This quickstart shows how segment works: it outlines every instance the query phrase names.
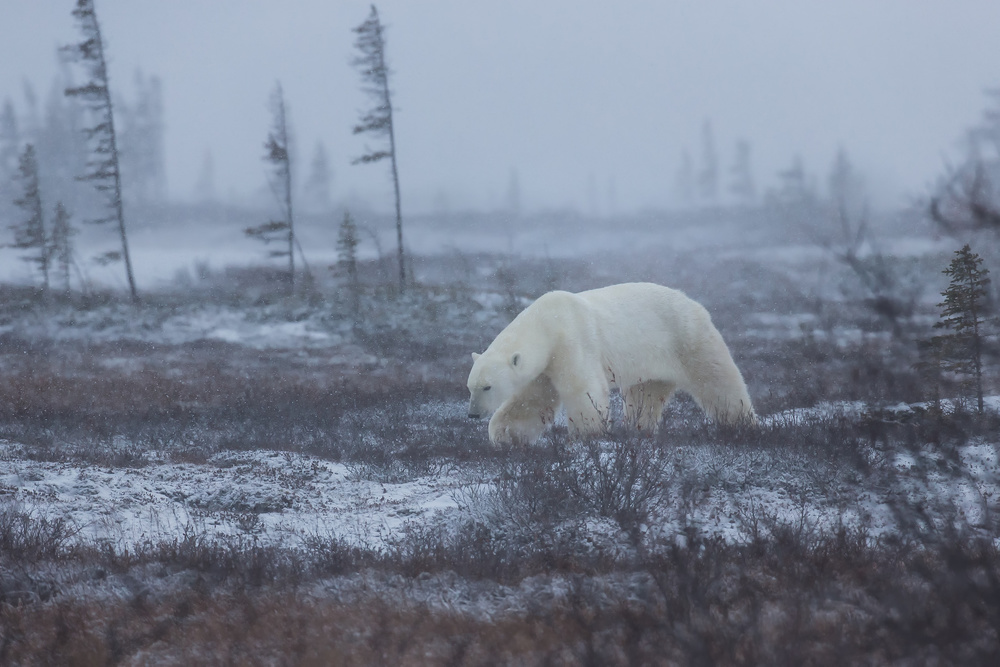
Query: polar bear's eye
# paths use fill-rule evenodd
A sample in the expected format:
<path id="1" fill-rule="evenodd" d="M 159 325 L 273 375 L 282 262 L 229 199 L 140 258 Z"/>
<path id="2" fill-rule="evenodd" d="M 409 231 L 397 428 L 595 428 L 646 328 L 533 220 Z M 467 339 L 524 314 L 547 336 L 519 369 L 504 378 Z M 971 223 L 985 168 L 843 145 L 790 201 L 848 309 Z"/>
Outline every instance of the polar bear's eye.
<path id="1" fill-rule="evenodd" d="M 488 391 L 491 389 L 491 385 L 486 385 L 488 386 L 483 387 L 483 391 Z"/>

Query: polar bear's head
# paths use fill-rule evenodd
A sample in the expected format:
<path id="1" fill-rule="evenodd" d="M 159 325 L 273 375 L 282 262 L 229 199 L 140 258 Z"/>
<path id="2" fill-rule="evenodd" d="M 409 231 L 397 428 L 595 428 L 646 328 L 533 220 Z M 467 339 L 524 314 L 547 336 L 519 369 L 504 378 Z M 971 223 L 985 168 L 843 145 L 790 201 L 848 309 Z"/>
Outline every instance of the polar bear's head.
<path id="1" fill-rule="evenodd" d="M 471 353 L 474 363 L 468 379 L 467 385 L 470 392 L 469 417 L 476 418 L 491 414 L 497 410 L 502 403 L 529 384 L 533 378 L 527 370 L 522 354 L 518 352 L 508 355 L 502 355 L 493 350 L 488 350 L 483 354 Z"/>

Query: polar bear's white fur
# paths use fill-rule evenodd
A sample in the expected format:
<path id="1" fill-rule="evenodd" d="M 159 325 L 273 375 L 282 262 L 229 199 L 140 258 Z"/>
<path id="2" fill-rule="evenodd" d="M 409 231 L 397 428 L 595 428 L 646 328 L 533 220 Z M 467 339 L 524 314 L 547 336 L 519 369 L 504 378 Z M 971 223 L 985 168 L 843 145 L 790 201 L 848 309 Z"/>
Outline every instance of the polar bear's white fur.
<path id="1" fill-rule="evenodd" d="M 706 309 L 680 291 L 650 283 L 628 283 L 577 293 L 558 291 L 547 293 L 528 306 L 501 332 L 482 355 L 473 354 L 474 363 L 468 379 L 470 418 L 493 413 L 488 432 L 493 443 L 533 442 L 550 426 L 560 405 L 565 406 L 570 432 L 575 435 L 598 434 L 606 427 L 611 387 L 617 387 L 623 396 L 627 421 L 642 430 L 655 430 L 665 405 L 677 389 L 688 392 L 711 418 L 728 423 L 756 419 L 744 380 Z"/>

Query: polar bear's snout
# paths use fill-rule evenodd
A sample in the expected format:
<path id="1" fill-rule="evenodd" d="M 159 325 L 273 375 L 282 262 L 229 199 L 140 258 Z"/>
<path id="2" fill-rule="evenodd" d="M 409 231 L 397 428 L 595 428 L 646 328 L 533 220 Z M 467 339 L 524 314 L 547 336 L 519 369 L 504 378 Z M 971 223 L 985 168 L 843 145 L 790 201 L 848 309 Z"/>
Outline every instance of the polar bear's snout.
<path id="1" fill-rule="evenodd" d="M 470 395 L 468 411 L 468 417 L 474 419 L 491 415 L 496 411 L 505 398 L 513 393 L 513 389 L 505 389 L 510 382 L 501 375 L 487 367 L 480 361 L 481 355 L 472 352 L 473 364 L 467 384 Z"/>
<path id="2" fill-rule="evenodd" d="M 471 419 L 478 419 L 484 416 L 491 411 L 486 409 L 481 400 L 477 400 L 477 392 L 472 389 L 468 410 L 468 417 Z"/>

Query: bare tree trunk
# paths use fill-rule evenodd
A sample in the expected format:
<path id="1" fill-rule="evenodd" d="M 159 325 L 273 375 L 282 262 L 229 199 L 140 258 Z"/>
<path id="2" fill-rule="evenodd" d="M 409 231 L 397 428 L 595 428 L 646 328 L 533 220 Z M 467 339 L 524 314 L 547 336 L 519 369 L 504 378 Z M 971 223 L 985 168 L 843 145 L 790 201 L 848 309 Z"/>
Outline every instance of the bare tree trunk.
<path id="1" fill-rule="evenodd" d="M 984 411 L 984 400 L 982 376 L 982 341 L 979 329 L 979 313 L 974 299 L 971 305 L 973 328 L 973 367 L 976 385 L 977 405 L 978 412 L 981 416 Z"/>
<path id="2" fill-rule="evenodd" d="M 91 171 L 80 179 L 95 181 L 97 190 L 108 193 L 113 216 L 95 222 L 117 221 L 128 283 L 133 302 L 139 301 L 128 245 L 124 215 L 119 151 L 114 123 L 114 116 L 102 36 L 92 0 L 78 0 L 76 9 L 72 12 L 77 18 L 85 40 L 81 44 L 64 48 L 86 66 L 91 81 L 81 86 L 69 88 L 64 92 L 70 96 L 81 96 L 90 103 L 90 109 L 98 114 L 100 120 L 96 126 L 87 130 L 89 140 L 97 139 L 97 145 L 91 149 L 98 158 Z"/>
<path id="3" fill-rule="evenodd" d="M 258 238 L 268 244 L 274 242 L 287 244 L 287 249 L 283 251 L 272 251 L 268 256 L 275 257 L 288 254 L 288 292 L 293 295 L 295 286 L 295 263 L 294 258 L 296 246 L 302 252 L 294 233 L 293 199 L 289 133 L 283 91 L 279 81 L 271 97 L 271 110 L 273 114 L 273 126 L 264 145 L 266 149 L 264 160 L 273 166 L 273 173 L 267 177 L 281 212 L 282 220 L 272 220 L 263 224 L 245 229 L 247 236 Z M 308 266 L 303 252 L 303 264 L 308 275 Z"/>
<path id="4" fill-rule="evenodd" d="M 104 76 L 102 81 L 104 102 L 107 112 L 107 118 L 111 155 L 114 165 L 113 174 L 114 204 L 123 255 L 130 292 L 133 302 L 139 301 L 127 240 L 123 207 L 119 153 L 117 145 L 117 137 L 114 125 L 113 108 L 108 80 L 106 73 L 106 62 L 103 49 L 103 40 L 100 33 L 100 29 L 95 17 L 94 23 L 97 34 L 97 54 Z"/>
<path id="5" fill-rule="evenodd" d="M 138 302 L 139 298 L 133 272 L 127 240 L 119 169 L 116 168 L 114 172 L 115 204 L 115 210 L 122 247 L 124 263 L 131 296 L 133 302 Z M 116 138 L 114 127 L 110 95 L 107 100 L 108 108 L 108 115 L 110 130 L 110 136 L 113 158 L 117 165 L 118 159 L 118 154 Z"/>
<path id="6" fill-rule="evenodd" d="M 295 270 L 294 253 L 295 241 L 293 219 L 292 184 L 290 146 L 285 105 L 283 94 L 279 86 L 277 129 L 284 150 L 283 171 L 284 201 L 288 227 L 288 246 L 290 291 L 294 293 L 295 277 Z"/>
<path id="7" fill-rule="evenodd" d="M 372 4 L 369 18 L 353 31 L 359 34 L 355 45 L 362 54 L 351 63 L 360 68 L 363 81 L 368 82 L 370 86 L 362 89 L 375 100 L 375 108 L 361 116 L 360 123 L 352 130 L 355 134 L 366 132 L 388 137 L 388 150 L 371 150 L 366 154 L 353 160 L 353 164 L 376 162 L 390 157 L 394 190 L 399 271 L 399 292 L 404 293 L 406 282 L 406 268 L 402 226 L 401 203 L 389 77 L 389 70 L 386 62 L 383 30 L 376 7 Z"/>
<path id="8" fill-rule="evenodd" d="M 389 134 L 392 173 L 394 185 L 395 201 L 396 224 L 398 251 L 399 275 L 400 294 L 404 292 L 406 280 L 402 222 L 401 211 L 401 202 L 394 136 L 394 131 L 392 119 L 391 106 L 389 106 L 390 111 Z M 388 104 L 389 99 L 389 92 L 386 84 L 385 96 Z"/>

